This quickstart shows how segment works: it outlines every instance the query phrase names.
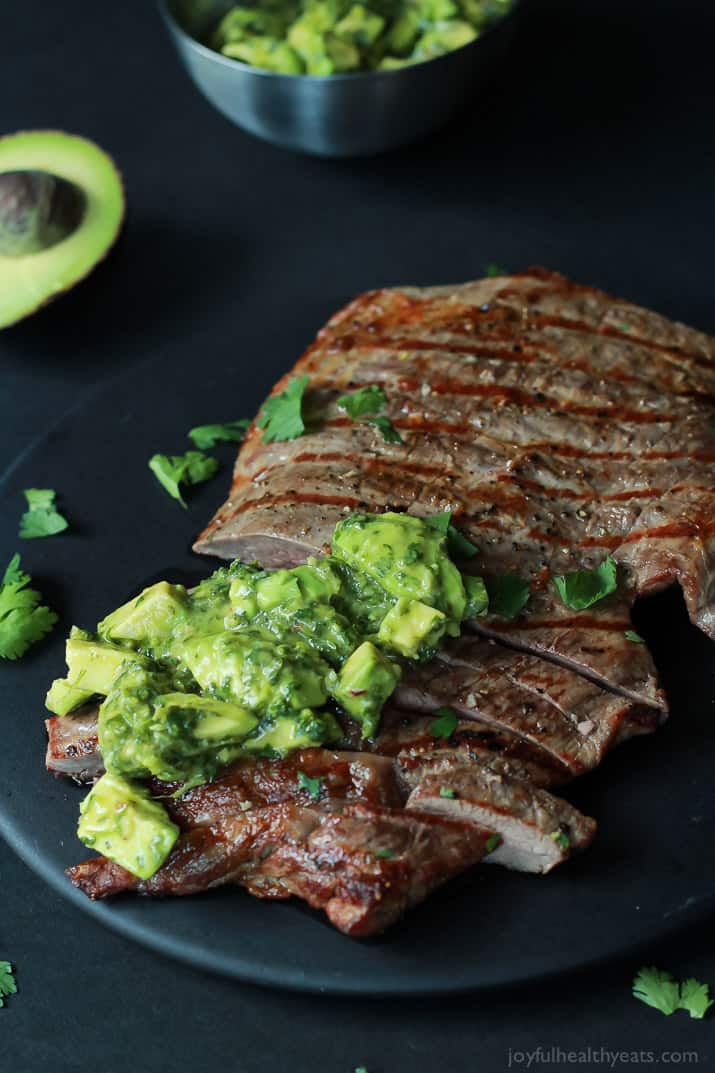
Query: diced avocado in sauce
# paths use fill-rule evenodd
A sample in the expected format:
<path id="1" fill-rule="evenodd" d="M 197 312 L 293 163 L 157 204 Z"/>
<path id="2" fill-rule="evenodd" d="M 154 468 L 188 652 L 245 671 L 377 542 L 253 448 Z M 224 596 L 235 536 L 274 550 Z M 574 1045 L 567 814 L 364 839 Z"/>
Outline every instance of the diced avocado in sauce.
<path id="1" fill-rule="evenodd" d="M 278 716 L 263 722 L 256 733 L 243 742 L 243 752 L 249 754 L 276 757 L 281 757 L 296 749 L 306 748 L 336 741 L 342 736 L 341 728 L 333 716 L 327 712 L 317 713 L 307 709 L 294 716 Z"/>
<path id="2" fill-rule="evenodd" d="M 171 820 L 161 804 L 152 799 L 145 789 L 133 785 L 114 773 L 107 772 L 98 780 L 80 806 L 80 818 L 78 826 L 78 837 L 85 845 L 125 868 L 140 879 L 149 879 L 164 863 L 179 835 L 179 829 Z"/>
<path id="3" fill-rule="evenodd" d="M 102 620 L 97 627 L 99 635 L 109 641 L 129 641 L 141 646 L 149 646 L 168 632 L 172 621 L 186 607 L 186 589 L 180 585 L 171 585 L 164 580 L 145 589 L 136 597 L 118 608 Z"/>
<path id="4" fill-rule="evenodd" d="M 327 699 L 324 681 L 329 666 L 306 645 L 296 640 L 289 645 L 276 642 L 270 635 L 252 626 L 241 632 L 226 632 L 192 639 L 174 649 L 175 653 L 186 665 L 202 689 L 225 700 L 232 700 L 254 711 L 273 712 L 286 708 L 297 710 L 308 707 L 321 707 Z"/>
<path id="5" fill-rule="evenodd" d="M 55 679 L 52 684 L 46 696 L 45 704 L 47 709 L 51 712 L 58 715 L 65 715 L 90 700 L 93 695 L 92 691 L 85 690 L 73 685 L 66 679 Z"/>
<path id="6" fill-rule="evenodd" d="M 343 666 L 331 686 L 332 695 L 344 710 L 362 724 L 362 738 L 371 737 L 376 731 L 382 707 L 393 691 L 401 675 L 401 669 L 370 642 L 366 641 L 357 648 Z"/>
<path id="7" fill-rule="evenodd" d="M 69 672 L 67 678 L 68 682 L 88 693 L 105 695 L 110 691 L 113 681 L 126 662 L 138 658 L 132 651 L 112 645 L 70 637 L 66 646 L 66 659 Z"/>
<path id="8" fill-rule="evenodd" d="M 385 616 L 378 632 L 378 640 L 404 657 L 412 659 L 424 659 L 432 656 L 445 632 L 447 624 L 447 619 L 444 613 L 421 602 L 400 599 Z"/>
<path id="9" fill-rule="evenodd" d="M 160 582 L 101 620 L 98 636 L 73 627 L 67 645 L 68 676 L 53 683 L 47 698 L 49 709 L 63 715 L 96 694 L 106 697 L 99 708 L 99 744 L 109 778 L 105 786 L 153 777 L 179 785 L 176 794 L 215 777 L 222 767 L 244 756 L 282 757 L 293 750 L 336 742 L 344 735 L 334 710 L 360 722 L 363 738 L 375 735 L 383 706 L 399 681 L 402 661 L 429 659 L 446 635 L 458 636 L 462 617 L 484 613 L 489 601 L 481 578 L 462 576 L 448 556 L 447 526 L 405 514 L 349 515 L 338 524 L 333 535 L 333 554 L 288 570 L 267 570 L 237 561 L 218 570 L 189 593 L 181 586 Z M 129 867 L 141 867 L 145 876 L 164 859 L 158 851 L 143 857 L 125 844 L 151 827 L 148 819 L 159 806 L 130 785 L 118 805 L 127 818 L 122 838 L 99 830 L 101 791 L 83 812 L 82 826 L 103 853 Z M 326 17 L 326 7 L 317 8 L 317 23 Z"/>
<path id="10" fill-rule="evenodd" d="M 387 512 L 379 515 L 352 514 L 337 524 L 333 537 L 333 553 L 355 570 L 364 572 L 394 597 L 417 600 L 444 612 L 448 619 L 447 633 L 457 636 L 466 603 L 466 596 L 460 573 L 448 557 L 445 533 L 412 516 Z"/>

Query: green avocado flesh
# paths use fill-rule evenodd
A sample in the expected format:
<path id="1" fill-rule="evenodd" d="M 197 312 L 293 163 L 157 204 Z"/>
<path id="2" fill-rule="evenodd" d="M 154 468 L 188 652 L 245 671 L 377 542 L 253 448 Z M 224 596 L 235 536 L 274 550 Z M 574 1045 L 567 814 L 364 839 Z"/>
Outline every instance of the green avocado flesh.
<path id="1" fill-rule="evenodd" d="M 435 58 L 470 43 L 510 10 L 514 0 L 371 0 L 366 4 L 345 0 L 259 0 L 255 4 L 233 6 L 222 18 L 207 41 L 208 45 L 229 58 L 266 70 L 286 75 L 324 76 L 369 70 L 393 70 Z"/>
<path id="2" fill-rule="evenodd" d="M 51 711 L 63 715 L 95 696 L 102 698 L 99 710 L 99 742 L 107 773 L 92 791 L 97 801 L 84 809 L 80 831 L 91 830 L 92 844 L 139 876 L 153 863 L 159 868 L 168 839 L 166 813 L 156 801 L 149 810 L 140 782 L 152 777 L 179 785 L 178 793 L 214 778 L 222 767 L 245 756 L 281 757 L 295 749 L 338 742 L 353 722 L 364 739 L 377 733 L 381 711 L 398 683 L 404 662 L 430 660 L 446 636 L 458 636 L 463 618 L 487 599 L 479 578 L 464 579 L 448 556 L 446 527 L 403 514 L 349 514 L 334 529 L 331 555 L 288 570 L 267 570 L 238 561 L 217 570 L 191 592 L 162 580 L 103 618 L 92 635 L 74 627 L 67 642 L 67 676 L 52 683 L 46 702 Z M 110 776 L 139 796 L 127 802 L 120 836 L 113 826 L 101 838 L 103 818 L 114 814 L 97 789 Z M 141 840 L 148 838 L 154 849 L 143 851 Z"/>
<path id="3" fill-rule="evenodd" d="M 110 158 L 95 144 L 85 139 L 58 131 L 28 131 L 0 138 L 0 330 L 29 315 L 52 298 L 69 289 L 87 275 L 106 254 L 117 238 L 124 215 L 124 196 L 120 175 Z"/>

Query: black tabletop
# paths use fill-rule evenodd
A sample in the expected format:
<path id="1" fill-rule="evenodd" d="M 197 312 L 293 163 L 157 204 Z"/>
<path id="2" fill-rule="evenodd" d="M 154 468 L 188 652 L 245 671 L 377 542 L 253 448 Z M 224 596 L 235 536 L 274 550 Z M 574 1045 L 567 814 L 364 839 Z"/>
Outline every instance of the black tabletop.
<path id="1" fill-rule="evenodd" d="M 235 338 L 236 362 L 253 362 L 260 378 L 260 324 L 269 348 L 276 324 L 296 342 L 286 367 L 333 308 L 362 289 L 392 283 L 452 282 L 478 275 L 490 261 L 514 268 L 540 262 L 713 332 L 711 244 L 715 232 L 712 49 L 715 19 L 701 0 L 629 3 L 555 0 L 529 3 L 512 57 L 490 91 L 430 141 L 378 159 L 347 163 L 296 157 L 247 137 L 214 112 L 195 92 L 174 58 L 153 5 L 134 0 L 115 5 L 44 0 L 5 11 L 0 34 L 0 132 L 53 126 L 94 138 L 114 156 L 125 176 L 130 211 L 126 231 L 109 262 L 77 291 L 0 337 L 0 467 L 8 466 L 63 413 L 139 362 L 188 342 L 196 347 L 197 376 L 219 339 Z M 15 963 L 20 991 L 0 1013 L 1 1068 L 20 1073 L 195 1071 L 199 1073 L 348 1073 L 362 1065 L 372 1073 L 472 1073 L 505 1069 L 618 1068 L 653 1060 L 711 1068 L 715 1062 L 715 1018 L 695 1023 L 682 1012 L 667 1019 L 630 998 L 632 972 L 645 962 L 715 983 L 712 928 L 685 933 L 613 963 L 516 991 L 430 1001 L 340 1000 L 267 991 L 218 979 L 161 959 L 100 928 L 36 879 L 0 842 L 0 956 Z M 252 340 L 250 353 L 242 348 L 242 324 Z"/>

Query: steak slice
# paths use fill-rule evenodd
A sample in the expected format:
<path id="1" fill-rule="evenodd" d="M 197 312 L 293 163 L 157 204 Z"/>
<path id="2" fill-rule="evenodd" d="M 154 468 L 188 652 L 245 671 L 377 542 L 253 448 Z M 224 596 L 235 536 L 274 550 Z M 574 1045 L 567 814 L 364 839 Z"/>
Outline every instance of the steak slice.
<path id="1" fill-rule="evenodd" d="M 653 731 L 666 716 L 658 709 L 644 706 L 602 689 L 590 680 L 562 667 L 526 653 L 509 650 L 476 638 L 463 637 L 446 645 L 433 662 L 406 668 L 393 696 L 397 708 L 426 713 L 443 706 L 453 707 L 462 716 L 509 732 L 546 751 L 572 775 L 579 775 L 596 766 L 610 747 L 632 736 Z"/>
<path id="2" fill-rule="evenodd" d="M 483 858 L 490 833 L 471 823 L 365 804 L 348 804 L 340 812 L 286 802 L 245 811 L 183 833 L 162 868 L 150 880 L 140 881 L 122 867 L 101 857 L 88 860 L 66 871 L 73 884 L 94 900 L 129 890 L 147 894 L 188 894 L 229 883 L 240 884 L 260 898 L 286 898 L 296 894 L 314 908 L 324 909 L 332 924 L 347 935 L 366 936 L 380 933 L 436 887 Z"/>
<path id="3" fill-rule="evenodd" d="M 567 802 L 528 782 L 482 762 L 470 762 L 459 756 L 446 756 L 424 764 L 415 763 L 415 757 L 398 758 L 398 766 L 403 780 L 413 786 L 406 807 L 414 811 L 423 811 L 475 823 L 496 832 L 502 841 L 486 858 L 488 862 L 497 863 L 518 871 L 546 873 L 563 861 L 573 852 L 584 848 L 592 841 L 596 828 L 596 821 L 583 815 Z"/>
<path id="4" fill-rule="evenodd" d="M 595 566 L 609 553 L 626 569 L 628 599 L 677 581 L 681 584 L 692 621 L 715 636 L 712 577 L 715 546 L 711 465 L 715 457 L 711 428 L 715 390 L 715 342 L 703 334 L 546 270 L 531 271 L 452 287 L 385 289 L 362 295 L 331 319 L 293 370 L 311 378 L 306 400 L 309 433 L 291 442 L 265 443 L 254 425 L 239 453 L 230 495 L 196 543 L 196 550 L 226 558 L 258 559 L 264 566 L 286 566 L 327 550 L 333 528 L 345 510 L 403 510 L 425 516 L 448 509 L 481 550 L 480 567 L 486 575 L 515 569 L 539 589 L 555 574 Z M 349 421 L 335 405 L 339 393 L 370 383 L 381 384 L 388 398 L 387 415 L 399 430 L 405 444 L 385 443 L 375 427 Z M 558 656 L 562 641 L 569 652 L 574 647 L 561 632 L 545 640 L 525 631 L 519 643 Z M 589 617 L 601 618 L 598 604 Z M 288 375 L 273 390 L 284 389 Z"/>
<path id="5" fill-rule="evenodd" d="M 56 774 L 69 776 L 79 783 L 91 782 L 103 773 L 104 768 L 98 741 L 98 704 L 88 703 L 69 715 L 61 716 L 53 716 L 45 721 L 48 738 L 46 754 L 46 769 Z"/>

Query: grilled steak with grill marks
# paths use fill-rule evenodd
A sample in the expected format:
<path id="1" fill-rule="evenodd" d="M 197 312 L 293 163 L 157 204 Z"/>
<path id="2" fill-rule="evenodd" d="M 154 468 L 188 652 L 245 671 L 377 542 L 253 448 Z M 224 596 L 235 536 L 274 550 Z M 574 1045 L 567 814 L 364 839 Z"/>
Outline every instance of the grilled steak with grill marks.
<path id="1" fill-rule="evenodd" d="M 266 444 L 254 426 L 238 456 L 230 497 L 198 540 L 196 550 L 226 558 L 258 559 L 264 566 L 292 565 L 326 549 L 342 510 L 406 510 L 423 516 L 450 509 L 461 528 L 481 547 L 480 569 L 486 574 L 515 569 L 538 587 L 545 587 L 551 575 L 594 566 L 610 553 L 627 569 L 631 594 L 650 592 L 676 581 L 681 583 L 692 621 L 715 635 L 713 492 L 710 467 L 715 457 L 711 428 L 715 390 L 715 342 L 703 334 L 545 270 L 450 287 L 386 289 L 363 295 L 334 316 L 294 368 L 311 379 L 305 407 L 312 417 L 309 434 L 293 441 Z M 404 438 L 404 445 L 384 442 L 377 428 L 351 422 L 335 405 L 340 393 L 369 383 L 381 384 L 389 400 L 387 414 Z M 552 657 L 559 658 L 559 636 L 546 645 Z M 273 391 L 285 388 L 286 376 Z"/>

